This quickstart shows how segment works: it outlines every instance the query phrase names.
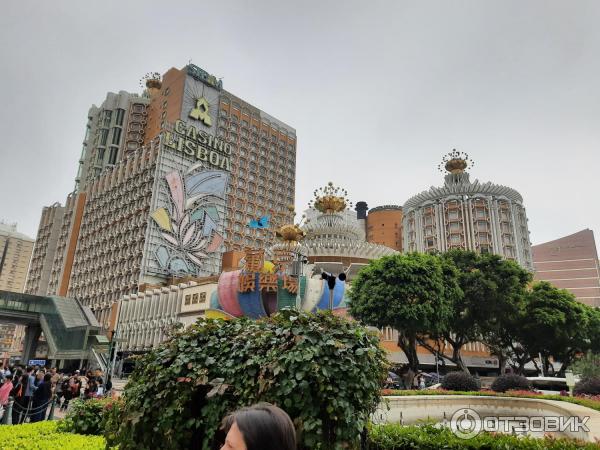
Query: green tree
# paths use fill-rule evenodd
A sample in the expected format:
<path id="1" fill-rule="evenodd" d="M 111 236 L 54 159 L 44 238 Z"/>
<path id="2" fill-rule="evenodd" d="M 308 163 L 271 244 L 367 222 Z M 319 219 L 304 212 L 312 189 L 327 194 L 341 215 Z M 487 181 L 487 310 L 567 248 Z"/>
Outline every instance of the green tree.
<path id="1" fill-rule="evenodd" d="M 534 285 L 528 294 L 522 321 L 515 337 L 528 351 L 532 355 L 542 354 L 546 374 L 548 373 L 550 357 L 563 363 L 559 372 L 563 373 L 578 353 L 583 352 L 590 348 L 590 324 L 594 314 L 589 308 L 577 301 L 573 294 L 563 289 L 559 289 L 546 282 L 539 282 Z"/>
<path id="2" fill-rule="evenodd" d="M 350 315 L 364 323 L 381 328 L 388 326 L 398 331 L 398 345 L 406 355 L 409 367 L 413 372 L 417 372 L 419 363 L 416 347 L 418 338 L 422 335 L 435 335 L 443 330 L 451 313 L 451 305 L 455 297 L 461 295 L 456 279 L 456 270 L 437 255 L 412 253 L 387 256 L 370 262 L 368 266 L 362 269 L 352 283 L 350 294 Z"/>
<path id="3" fill-rule="evenodd" d="M 431 341 L 423 339 L 419 343 L 435 354 L 441 354 L 439 350 L 447 341 L 452 347 L 452 356 L 443 355 L 443 357 L 453 362 L 463 371 L 469 372 L 461 356 L 462 349 L 467 343 L 481 340 L 483 334 L 501 328 L 513 328 L 507 323 L 500 323 L 507 311 L 512 311 L 511 317 L 518 312 L 518 306 L 522 299 L 527 285 L 531 278 L 531 274 L 513 261 L 506 260 L 495 254 L 479 254 L 472 251 L 452 250 L 440 255 L 444 260 L 455 266 L 458 271 L 458 283 L 463 294 L 451 297 L 451 314 L 440 334 L 432 345 Z M 506 342 L 512 342 L 507 337 Z M 456 275 L 451 273 L 451 278 Z"/>

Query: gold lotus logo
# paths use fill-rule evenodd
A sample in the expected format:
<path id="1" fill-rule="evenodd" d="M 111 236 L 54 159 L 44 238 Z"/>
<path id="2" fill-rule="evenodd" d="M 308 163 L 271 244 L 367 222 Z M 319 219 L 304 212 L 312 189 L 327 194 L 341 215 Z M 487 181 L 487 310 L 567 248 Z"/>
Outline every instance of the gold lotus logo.
<path id="1" fill-rule="evenodd" d="M 209 102 L 203 97 L 196 99 L 196 104 L 194 108 L 190 111 L 189 116 L 194 119 L 201 121 L 207 126 L 212 126 L 212 121 L 209 112 Z"/>

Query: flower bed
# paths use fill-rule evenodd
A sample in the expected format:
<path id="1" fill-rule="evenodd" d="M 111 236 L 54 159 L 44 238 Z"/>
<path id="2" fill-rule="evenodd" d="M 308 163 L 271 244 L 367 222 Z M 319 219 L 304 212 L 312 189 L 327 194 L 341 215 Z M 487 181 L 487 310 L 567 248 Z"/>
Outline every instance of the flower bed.
<path id="1" fill-rule="evenodd" d="M 19 425 L 4 426 L 0 426 L 0 448 L 3 450 L 20 450 L 24 449 L 37 450 L 54 450 L 58 449 L 63 450 L 104 450 L 107 446 L 104 438 L 100 436 L 86 436 L 77 434 L 60 432 L 57 427 L 59 422 L 53 421 L 44 421 L 36 423 Z"/>
<path id="2" fill-rule="evenodd" d="M 482 391 L 474 391 L 470 392 L 466 391 L 426 390 L 397 390 L 385 389 L 381 391 L 383 396 L 404 396 L 427 395 L 457 395 L 480 396 L 512 397 L 525 398 L 536 398 L 540 399 L 562 401 L 571 403 L 590 408 L 595 410 L 600 411 L 600 396 L 582 397 L 584 396 L 573 397 L 558 395 L 552 395 L 542 394 L 530 391 L 508 391 L 504 394 L 486 390 Z"/>
<path id="3" fill-rule="evenodd" d="M 591 450 L 598 450 L 598 445 L 567 439 L 520 437 L 510 435 L 483 433 L 469 439 L 462 439 L 454 435 L 452 431 L 446 428 L 439 428 L 429 424 L 421 426 L 402 426 L 398 424 L 388 424 L 372 426 L 369 431 L 369 450 L 412 450 L 416 449 L 439 450 L 474 450 L 478 449 L 495 450 Z"/>

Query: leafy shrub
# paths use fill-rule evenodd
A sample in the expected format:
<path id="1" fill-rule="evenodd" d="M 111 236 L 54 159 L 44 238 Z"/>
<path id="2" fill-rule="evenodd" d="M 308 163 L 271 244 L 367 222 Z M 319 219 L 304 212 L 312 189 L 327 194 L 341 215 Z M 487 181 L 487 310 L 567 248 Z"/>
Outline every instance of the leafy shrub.
<path id="1" fill-rule="evenodd" d="M 114 439 L 109 438 L 109 444 L 119 443 L 119 450 L 155 449 L 158 442 L 162 450 L 209 449 L 221 421 L 226 414 L 242 406 L 264 401 L 280 405 L 291 416 L 298 430 L 301 447 L 313 449 L 329 449 L 355 445 L 370 415 L 376 408 L 380 399 L 380 387 L 386 375 L 386 359 L 377 337 L 358 324 L 325 312 L 311 314 L 293 310 L 284 310 L 271 317 L 255 321 L 244 318 L 228 321 L 202 319 L 184 331 L 177 331 L 173 338 L 140 359 L 124 391 L 124 404 Z"/>
<path id="2" fill-rule="evenodd" d="M 582 380 L 575 385 L 573 391 L 575 395 L 596 395 L 600 394 L 600 377 L 591 377 Z"/>
<path id="3" fill-rule="evenodd" d="M 81 434 L 100 435 L 104 432 L 103 422 L 105 408 L 113 401 L 110 399 L 95 399 L 81 400 L 77 399 L 70 402 L 70 406 L 69 411 L 65 419 L 60 422 L 59 429 L 62 431 Z"/>
<path id="4" fill-rule="evenodd" d="M 24 449 L 47 450 L 54 450 L 58 449 L 63 450 L 105 450 L 106 446 L 105 439 L 100 436 L 87 436 L 76 434 L 61 432 L 58 428 L 58 422 L 54 421 L 43 421 L 29 424 L 6 426 L 0 426 L 0 447 L 3 450 L 20 450 Z"/>
<path id="5" fill-rule="evenodd" d="M 491 385 L 491 389 L 496 392 L 505 392 L 509 390 L 521 390 L 526 391 L 531 389 L 531 384 L 527 378 L 519 375 L 513 374 L 504 374 L 497 377 Z"/>
<path id="6" fill-rule="evenodd" d="M 598 448 L 595 444 L 566 439 L 523 437 L 501 434 L 482 433 L 470 439 L 457 438 L 449 428 L 438 428 L 432 425 L 416 426 L 402 426 L 398 424 L 386 424 L 372 427 L 369 431 L 369 450 L 411 450 L 421 448 L 431 450 L 477 450 L 482 449 L 545 450 L 593 450 Z"/>
<path id="7" fill-rule="evenodd" d="M 446 390 L 463 391 L 478 391 L 480 387 L 476 379 L 471 375 L 465 372 L 461 371 L 457 371 L 455 372 L 450 372 L 443 378 L 442 382 L 441 387 Z"/>
<path id="8" fill-rule="evenodd" d="M 582 379 L 596 377 L 600 377 L 600 355 L 590 352 L 589 352 L 584 355 L 575 361 L 571 366 L 571 368 L 574 374 L 579 375 Z"/>

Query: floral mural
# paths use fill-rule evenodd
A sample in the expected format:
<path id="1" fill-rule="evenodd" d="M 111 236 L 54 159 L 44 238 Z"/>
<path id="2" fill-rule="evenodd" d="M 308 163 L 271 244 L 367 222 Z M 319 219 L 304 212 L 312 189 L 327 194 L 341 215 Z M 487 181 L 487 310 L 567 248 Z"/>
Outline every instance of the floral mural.
<path id="1" fill-rule="evenodd" d="M 201 171 L 183 176 L 179 171 L 171 171 L 165 177 L 171 204 L 166 207 L 161 207 L 152 212 L 151 216 L 159 228 L 163 243 L 156 249 L 156 256 L 160 267 L 174 274 L 186 274 L 199 275 L 204 269 L 204 263 L 211 253 L 219 251 L 224 239 L 219 231 L 220 225 L 224 219 L 219 212 L 218 206 L 225 203 L 225 194 L 228 181 L 228 174 L 222 171 L 210 170 Z"/>

